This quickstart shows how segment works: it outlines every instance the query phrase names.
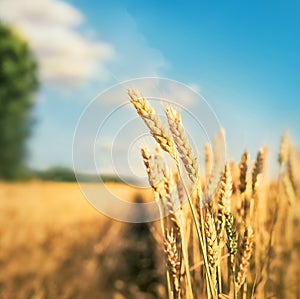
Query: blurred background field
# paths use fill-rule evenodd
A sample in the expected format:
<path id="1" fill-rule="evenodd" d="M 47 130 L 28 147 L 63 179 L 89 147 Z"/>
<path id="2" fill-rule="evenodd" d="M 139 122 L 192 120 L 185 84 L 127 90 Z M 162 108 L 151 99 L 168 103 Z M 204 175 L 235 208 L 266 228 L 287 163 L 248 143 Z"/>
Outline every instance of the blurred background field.
<path id="1" fill-rule="evenodd" d="M 146 224 L 126 224 L 112 220 L 102 215 L 92 207 L 82 195 L 76 183 L 58 183 L 33 181 L 28 183 L 0 183 L 0 238 L 1 242 L 0 251 L 0 298 L 6 299 L 19 298 L 155 298 L 164 295 L 163 276 L 164 267 L 158 265 L 159 260 L 155 259 L 155 244 Z M 110 186 L 117 193 L 121 194 L 129 200 L 133 200 L 138 194 L 136 190 L 122 185 L 115 184 Z"/>

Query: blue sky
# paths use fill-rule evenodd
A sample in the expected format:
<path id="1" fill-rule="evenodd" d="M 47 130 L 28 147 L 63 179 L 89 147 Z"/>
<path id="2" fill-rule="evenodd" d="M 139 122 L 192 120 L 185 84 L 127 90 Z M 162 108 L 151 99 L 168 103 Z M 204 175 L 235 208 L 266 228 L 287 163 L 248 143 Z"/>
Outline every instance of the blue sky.
<path id="1" fill-rule="evenodd" d="M 299 1 L 156 1 L 95 1 L 71 0 L 67 1 L 49 0 L 40 0 L 48 9 L 41 4 L 41 18 L 36 18 L 35 22 L 42 22 L 46 18 L 49 22 L 44 22 L 43 26 L 29 26 L 32 19 L 28 18 L 28 7 L 22 10 L 18 4 L 0 8 L 0 17 L 20 30 L 33 44 L 38 57 L 45 66 L 42 72 L 42 85 L 38 95 L 34 115 L 38 121 L 29 144 L 30 154 L 29 164 L 37 169 L 59 164 L 72 165 L 72 143 L 74 131 L 80 115 L 90 100 L 103 90 L 121 81 L 139 77 L 159 76 L 176 80 L 197 88 L 214 110 L 226 131 L 228 157 L 237 159 L 246 148 L 254 156 L 259 147 L 269 144 L 272 154 L 271 158 L 275 161 L 281 134 L 288 128 L 296 144 L 300 145 L 300 54 L 300 5 Z M 65 68 L 50 69 L 42 50 L 40 34 L 50 38 L 45 41 L 52 45 L 63 44 L 64 59 L 59 61 L 66 61 Z M 50 24 L 59 24 L 58 29 L 66 27 L 66 35 L 55 34 L 47 35 Z M 78 45 L 63 43 L 70 36 L 77 37 Z M 12 15 L 9 9 L 19 10 L 18 18 Z M 29 3 L 33 4 L 38 0 L 25 0 Z M 34 12 L 38 15 L 39 11 L 36 7 Z M 107 111 L 104 104 L 101 111 Z M 77 53 L 73 53 L 77 49 L 83 49 Z M 65 74 L 64 69 L 72 69 Z"/>

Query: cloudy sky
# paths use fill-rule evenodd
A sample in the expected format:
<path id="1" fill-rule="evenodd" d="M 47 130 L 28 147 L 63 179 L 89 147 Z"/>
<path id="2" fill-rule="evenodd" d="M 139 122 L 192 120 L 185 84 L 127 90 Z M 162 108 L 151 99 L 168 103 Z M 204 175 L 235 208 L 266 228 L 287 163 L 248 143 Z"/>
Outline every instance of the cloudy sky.
<path id="1" fill-rule="evenodd" d="M 0 20 L 11 25 L 28 40 L 39 62 L 42 85 L 37 96 L 34 114 L 37 121 L 29 146 L 31 155 L 29 163 L 32 167 L 43 169 L 53 165 L 72 165 L 72 145 L 74 132 L 80 116 L 89 102 L 102 91 L 125 80 L 141 77 L 157 76 L 173 79 L 188 85 L 203 96 L 215 112 L 222 125 L 226 129 L 228 158 L 237 158 L 247 148 L 253 156 L 259 147 L 269 143 L 275 159 L 281 133 L 289 129 L 295 141 L 300 145 L 300 54 L 300 5 L 298 1 L 228 1 L 224 2 L 194 1 L 134 1 L 34 0 L 0 0 Z M 102 116 L 108 115 L 117 103 L 112 100 L 110 104 L 97 105 Z M 111 147 L 113 132 L 104 137 L 101 147 Z M 187 98 L 185 104 L 198 113 L 197 102 L 189 103 Z"/>

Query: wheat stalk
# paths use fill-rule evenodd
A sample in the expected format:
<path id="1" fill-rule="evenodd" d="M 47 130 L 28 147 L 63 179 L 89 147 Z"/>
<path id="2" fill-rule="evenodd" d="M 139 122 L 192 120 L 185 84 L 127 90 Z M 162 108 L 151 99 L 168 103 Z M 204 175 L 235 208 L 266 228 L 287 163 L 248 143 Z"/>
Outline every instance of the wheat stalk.
<path id="1" fill-rule="evenodd" d="M 153 160 L 153 156 L 151 152 L 147 147 L 143 147 L 141 150 L 143 160 L 146 170 L 148 177 L 148 179 L 149 183 L 153 190 L 156 196 L 157 200 L 160 199 L 164 199 L 165 195 L 166 195 L 165 186 L 165 181 L 163 172 L 165 167 L 160 159 L 157 158 L 157 155 L 155 155 Z"/>

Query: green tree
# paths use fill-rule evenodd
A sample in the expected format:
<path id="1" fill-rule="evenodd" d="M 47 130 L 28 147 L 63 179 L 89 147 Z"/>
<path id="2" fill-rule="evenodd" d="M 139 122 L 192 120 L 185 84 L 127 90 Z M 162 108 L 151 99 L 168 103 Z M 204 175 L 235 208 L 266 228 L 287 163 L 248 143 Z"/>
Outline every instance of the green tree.
<path id="1" fill-rule="evenodd" d="M 23 170 L 26 156 L 26 141 L 30 134 L 33 121 L 31 111 L 34 103 L 33 96 L 38 86 L 37 71 L 37 64 L 33 55 L 26 41 L 5 25 L 0 23 L 0 179 L 6 179 L 11 180 L 19 177 Z"/>

